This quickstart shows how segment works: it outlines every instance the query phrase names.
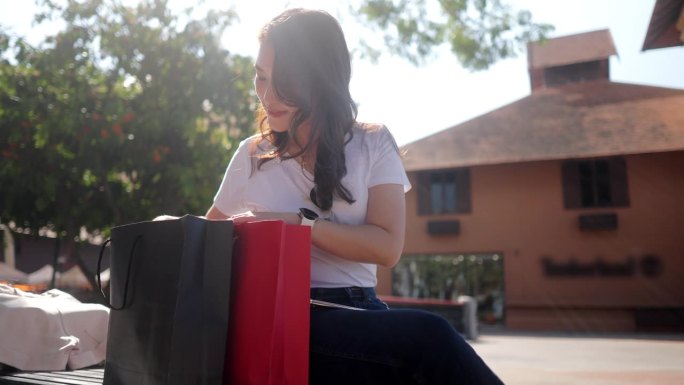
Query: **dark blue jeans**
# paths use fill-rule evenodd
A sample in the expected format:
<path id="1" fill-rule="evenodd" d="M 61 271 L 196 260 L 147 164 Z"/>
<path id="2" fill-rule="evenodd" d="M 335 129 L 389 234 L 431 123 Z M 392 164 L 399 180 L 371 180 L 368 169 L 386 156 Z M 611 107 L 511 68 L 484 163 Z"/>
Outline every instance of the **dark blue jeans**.
<path id="1" fill-rule="evenodd" d="M 445 319 L 428 311 L 402 309 L 389 310 L 387 305 L 377 298 L 373 288 L 352 287 L 331 289 L 311 288 L 311 298 L 366 309 L 366 311 L 347 310 L 312 306 L 311 311 L 310 356 L 310 385 L 361 384 L 502 384 L 501 380 L 496 376 L 471 347 Z"/>

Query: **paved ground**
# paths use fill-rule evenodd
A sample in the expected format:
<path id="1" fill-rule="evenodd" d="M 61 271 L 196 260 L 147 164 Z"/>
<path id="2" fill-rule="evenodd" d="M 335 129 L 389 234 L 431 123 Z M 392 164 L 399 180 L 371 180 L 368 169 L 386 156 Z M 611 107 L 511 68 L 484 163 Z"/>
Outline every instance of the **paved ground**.
<path id="1" fill-rule="evenodd" d="M 567 385 L 572 384 L 595 385 L 671 385 L 684 384 L 684 335 L 665 336 L 623 335 L 580 336 L 553 334 L 494 333 L 482 335 L 475 341 L 471 345 L 507 385 Z"/>

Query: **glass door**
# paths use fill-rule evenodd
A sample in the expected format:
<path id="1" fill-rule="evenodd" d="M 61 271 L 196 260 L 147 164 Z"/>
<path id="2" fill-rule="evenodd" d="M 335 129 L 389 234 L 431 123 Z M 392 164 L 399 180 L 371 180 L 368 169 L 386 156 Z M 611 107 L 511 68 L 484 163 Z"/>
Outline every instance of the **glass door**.
<path id="1" fill-rule="evenodd" d="M 421 298 L 430 298 L 457 301 L 459 296 L 466 295 L 475 298 L 478 304 L 478 317 L 480 322 L 487 324 L 504 324 L 504 284 L 503 255 L 499 253 L 457 253 L 455 254 L 439 254 L 405 255 L 393 270 L 393 295 L 402 297 Z"/>

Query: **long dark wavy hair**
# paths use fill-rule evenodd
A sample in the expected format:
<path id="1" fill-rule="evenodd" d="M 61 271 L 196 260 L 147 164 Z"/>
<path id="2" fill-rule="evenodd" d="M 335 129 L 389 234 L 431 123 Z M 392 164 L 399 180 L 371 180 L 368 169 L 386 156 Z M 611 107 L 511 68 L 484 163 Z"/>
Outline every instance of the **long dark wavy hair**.
<path id="1" fill-rule="evenodd" d="M 337 20 L 324 11 L 297 8 L 287 10 L 274 18 L 262 28 L 258 38 L 261 44 L 270 44 L 274 51 L 274 63 L 271 77 L 272 87 L 278 97 L 286 103 L 298 108 L 290 124 L 288 132 L 275 132 L 269 128 L 261 105 L 258 119 L 262 137 L 270 141 L 276 148 L 274 156 L 284 159 L 293 158 L 304 154 L 310 149 L 313 143 L 317 143 L 314 171 L 314 188 L 311 193 L 311 199 L 321 210 L 328 210 L 332 207 L 334 194 L 349 203 L 355 202 L 350 192 L 342 185 L 341 180 L 347 173 L 344 149 L 346 144 L 352 137 L 352 129 L 356 123 L 357 109 L 349 90 L 351 74 L 351 59 L 343 32 Z M 308 119 L 312 125 L 305 145 L 298 144 L 302 151 L 287 155 L 286 150 L 290 140 L 296 140 L 298 128 Z M 273 158 L 264 157 L 258 163 L 258 167 Z"/>

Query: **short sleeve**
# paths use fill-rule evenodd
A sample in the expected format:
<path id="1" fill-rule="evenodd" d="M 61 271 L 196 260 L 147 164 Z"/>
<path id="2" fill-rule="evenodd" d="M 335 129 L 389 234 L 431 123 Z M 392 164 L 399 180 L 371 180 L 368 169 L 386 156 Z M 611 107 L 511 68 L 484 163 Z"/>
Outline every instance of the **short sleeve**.
<path id="1" fill-rule="evenodd" d="M 411 186 L 405 171 L 401 160 L 400 151 L 392 135 L 386 127 L 383 126 L 372 132 L 368 133 L 371 139 L 369 145 L 371 152 L 371 166 L 368 186 L 371 187 L 382 184 L 399 184 L 404 186 L 405 193 L 410 190 Z"/>
<path id="2" fill-rule="evenodd" d="M 250 154 L 250 149 L 253 138 L 248 138 L 240 143 L 227 168 L 218 191 L 214 198 L 214 206 L 219 209 L 222 213 L 229 216 L 247 211 L 244 202 L 244 195 L 247 183 L 252 170 L 252 164 Z"/>

